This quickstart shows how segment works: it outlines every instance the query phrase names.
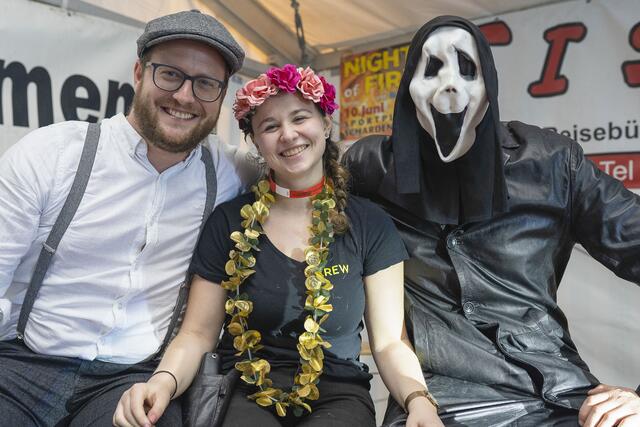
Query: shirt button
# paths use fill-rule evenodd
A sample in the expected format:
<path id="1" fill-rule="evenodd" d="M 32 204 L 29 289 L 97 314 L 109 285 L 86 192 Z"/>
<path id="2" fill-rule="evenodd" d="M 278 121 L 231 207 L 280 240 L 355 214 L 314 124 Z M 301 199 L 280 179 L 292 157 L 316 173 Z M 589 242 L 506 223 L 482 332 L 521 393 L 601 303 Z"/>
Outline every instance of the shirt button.
<path id="1" fill-rule="evenodd" d="M 463 304 L 463 310 L 466 314 L 470 314 L 474 312 L 476 308 L 476 306 L 474 302 L 468 301 Z"/>

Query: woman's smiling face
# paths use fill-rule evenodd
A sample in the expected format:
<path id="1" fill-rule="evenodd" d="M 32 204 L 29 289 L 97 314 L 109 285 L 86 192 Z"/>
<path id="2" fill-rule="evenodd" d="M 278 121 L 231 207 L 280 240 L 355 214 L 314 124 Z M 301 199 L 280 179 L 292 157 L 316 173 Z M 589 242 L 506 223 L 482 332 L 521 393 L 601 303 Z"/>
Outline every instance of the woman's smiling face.
<path id="1" fill-rule="evenodd" d="M 331 124 L 330 119 L 322 115 L 315 104 L 296 93 L 281 92 L 277 95 L 269 97 L 263 104 L 257 107 L 251 121 L 253 133 L 252 137 L 255 144 L 271 170 L 277 183 L 289 189 L 300 189 L 309 187 L 320 181 L 323 175 L 323 156 Z"/>

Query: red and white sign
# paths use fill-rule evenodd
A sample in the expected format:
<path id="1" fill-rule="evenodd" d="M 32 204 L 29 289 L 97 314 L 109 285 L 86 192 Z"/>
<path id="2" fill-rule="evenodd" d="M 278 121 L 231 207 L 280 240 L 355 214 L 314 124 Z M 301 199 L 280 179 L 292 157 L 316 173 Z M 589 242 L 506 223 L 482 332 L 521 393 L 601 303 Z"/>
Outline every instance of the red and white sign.
<path id="1" fill-rule="evenodd" d="M 634 152 L 640 152 L 640 0 L 575 0 L 562 2 L 496 17 L 490 20 L 477 22 L 491 43 L 498 73 L 500 89 L 499 99 L 501 120 L 518 120 L 552 129 L 579 142 L 584 151 L 602 170 L 623 181 L 628 188 L 640 190 L 640 166 Z"/>
<path id="2" fill-rule="evenodd" d="M 627 188 L 634 189 L 640 189 L 640 153 L 615 153 L 613 154 L 590 155 L 586 156 L 597 165 L 599 169 L 619 180 L 623 182 Z"/>

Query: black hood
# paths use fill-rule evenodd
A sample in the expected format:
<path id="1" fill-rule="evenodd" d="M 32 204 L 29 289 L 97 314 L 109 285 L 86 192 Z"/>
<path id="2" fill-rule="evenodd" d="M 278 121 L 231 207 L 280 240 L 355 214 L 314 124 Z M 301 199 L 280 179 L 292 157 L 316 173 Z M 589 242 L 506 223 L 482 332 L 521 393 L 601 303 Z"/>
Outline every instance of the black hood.
<path id="1" fill-rule="evenodd" d="M 498 84 L 496 71 L 490 45 L 478 27 L 466 19 L 453 16 L 440 16 L 426 23 L 415 35 L 409 48 L 405 68 L 396 97 L 393 122 L 392 147 L 395 162 L 393 171 L 395 175 L 394 190 L 398 194 L 419 196 L 411 199 L 421 201 L 421 206 L 415 206 L 416 213 L 425 219 L 443 224 L 460 224 L 488 219 L 507 211 L 507 192 L 505 184 L 499 134 Z M 472 35 L 477 45 L 489 106 L 484 118 L 476 128 L 476 139 L 470 150 L 462 157 L 449 163 L 442 162 L 438 155 L 434 141 L 418 122 L 415 106 L 409 92 L 409 86 L 421 56 L 424 42 L 435 29 L 445 26 L 461 27 Z M 390 193 L 388 179 L 380 190 L 393 201 L 394 197 Z"/>

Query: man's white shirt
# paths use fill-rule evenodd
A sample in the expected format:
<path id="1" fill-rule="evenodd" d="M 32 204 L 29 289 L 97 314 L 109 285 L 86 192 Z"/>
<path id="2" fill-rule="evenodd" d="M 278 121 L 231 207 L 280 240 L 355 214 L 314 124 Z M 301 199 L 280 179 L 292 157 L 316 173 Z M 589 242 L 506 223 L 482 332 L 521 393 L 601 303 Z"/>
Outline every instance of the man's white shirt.
<path id="1" fill-rule="evenodd" d="M 26 326 L 25 343 L 37 353 L 102 360 L 117 363 L 136 363 L 154 353 L 164 337 L 178 293 L 178 284 L 183 281 L 198 237 L 206 196 L 205 169 L 199 146 L 184 160 L 159 174 L 147 159 L 147 145 L 122 114 L 102 121 L 99 147 L 89 182 L 81 203 L 54 256 Z M 14 339 L 19 311 L 39 253 L 64 203 L 73 181 L 86 135 L 87 122 L 63 122 L 33 131 L 9 149 L 0 160 L 0 332 L 0 340 Z M 240 192 L 241 183 L 235 168 L 218 142 L 206 141 L 212 154 L 217 178 L 216 205 L 234 197 Z"/>

